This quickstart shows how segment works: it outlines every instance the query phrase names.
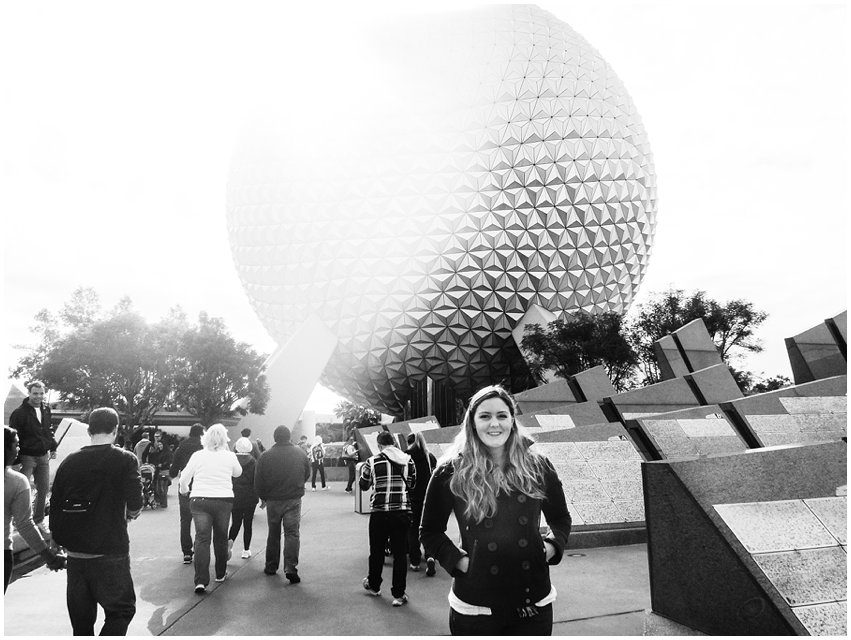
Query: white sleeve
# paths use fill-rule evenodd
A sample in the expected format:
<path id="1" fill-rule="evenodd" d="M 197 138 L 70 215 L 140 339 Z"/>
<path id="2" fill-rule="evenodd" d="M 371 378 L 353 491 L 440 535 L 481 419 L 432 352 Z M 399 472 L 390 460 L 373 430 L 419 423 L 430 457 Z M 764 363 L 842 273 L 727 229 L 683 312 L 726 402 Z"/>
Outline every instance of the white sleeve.
<path id="1" fill-rule="evenodd" d="M 185 494 L 189 492 L 189 485 L 193 477 L 196 470 L 198 459 L 198 452 L 194 452 L 187 463 L 186 467 L 180 472 L 179 491 L 180 493 Z"/>
<path id="2" fill-rule="evenodd" d="M 235 453 L 229 452 L 232 459 L 232 477 L 237 477 L 241 476 L 243 470 L 241 465 Z"/>

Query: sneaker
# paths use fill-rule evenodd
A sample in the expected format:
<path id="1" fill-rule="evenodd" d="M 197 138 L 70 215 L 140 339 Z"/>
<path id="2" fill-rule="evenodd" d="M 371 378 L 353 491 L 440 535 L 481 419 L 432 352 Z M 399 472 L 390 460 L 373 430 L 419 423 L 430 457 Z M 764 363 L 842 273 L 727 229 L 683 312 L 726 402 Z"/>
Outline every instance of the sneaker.
<path id="1" fill-rule="evenodd" d="M 225 581 L 229 576 L 229 572 L 225 572 L 225 574 L 220 577 L 215 577 L 215 581 L 220 583 Z"/>
<path id="2" fill-rule="evenodd" d="M 232 554 L 232 549 L 234 542 L 233 540 L 228 540 L 228 560 L 231 560 Z"/>
<path id="3" fill-rule="evenodd" d="M 353 490 L 349 488 L 350 489 L 345 489 L 345 492 L 352 493 L 353 491 Z"/>
<path id="4" fill-rule="evenodd" d="M 322 487 L 323 492 L 324 491 L 327 491 L 329 489 L 326 485 L 325 487 Z"/>
<path id="5" fill-rule="evenodd" d="M 295 573 L 285 573 L 285 576 L 288 581 L 292 584 L 296 584 L 300 582 L 301 581 L 299 576 Z"/>
<path id="6" fill-rule="evenodd" d="M 399 607 L 402 606 L 408 602 L 408 598 L 406 594 L 404 594 L 400 597 L 394 598 L 391 604 L 395 607 Z"/>
<path id="7" fill-rule="evenodd" d="M 382 591 L 372 589 L 369 583 L 368 577 L 365 577 L 362 582 L 363 587 L 369 595 L 374 596 L 380 596 Z"/>
<path id="8" fill-rule="evenodd" d="M 310 490 L 314 492 L 316 491 L 316 488 L 314 487 Z"/>
<path id="9" fill-rule="evenodd" d="M 420 570 L 420 564 L 410 564 L 409 567 L 411 571 L 415 572 L 419 572 Z"/>
<path id="10" fill-rule="evenodd" d="M 191 554 L 184 554 L 183 559 L 183 564 L 188 565 L 192 563 L 193 559 L 193 555 Z"/>
<path id="11" fill-rule="evenodd" d="M 436 574 L 436 564 L 434 558 L 427 558 L 426 562 L 427 566 L 426 571 L 426 576 L 431 577 Z"/>
<path id="12" fill-rule="evenodd" d="M 199 584 L 195 586 L 194 591 L 196 594 L 202 594 L 206 592 L 206 586 L 202 584 Z"/>
<path id="13" fill-rule="evenodd" d="M 251 557 L 251 551 L 247 549 L 245 549 L 242 554 L 241 557 L 243 559 L 247 559 Z"/>
<path id="14" fill-rule="evenodd" d="M 276 575 L 276 571 L 265 568 L 264 569 L 264 574 L 270 576 Z"/>

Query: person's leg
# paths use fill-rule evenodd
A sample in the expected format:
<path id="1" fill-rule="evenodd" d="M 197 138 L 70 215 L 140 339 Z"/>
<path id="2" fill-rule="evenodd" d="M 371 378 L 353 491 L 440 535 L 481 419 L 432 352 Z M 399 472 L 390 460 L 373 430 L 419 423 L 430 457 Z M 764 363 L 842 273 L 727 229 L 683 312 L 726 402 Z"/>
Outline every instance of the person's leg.
<path id="1" fill-rule="evenodd" d="M 538 615 L 522 618 L 518 618 L 505 626 L 502 631 L 502 635 L 529 636 L 547 636 L 552 635 L 553 617 L 553 612 L 552 603 L 543 607 L 537 607 Z"/>
<path id="2" fill-rule="evenodd" d="M 207 501 L 202 498 L 192 498 L 190 505 L 196 533 L 194 547 L 194 584 L 206 586 L 210 583 L 209 571 L 210 555 L 210 547 L 213 525 L 213 517 L 208 511 Z"/>
<path id="3" fill-rule="evenodd" d="M 244 550 L 249 550 L 253 534 L 253 518 L 255 513 L 256 505 L 253 505 L 242 510 Z"/>
<path id="4" fill-rule="evenodd" d="M 384 550 L 387 537 L 386 512 L 372 512 L 370 516 L 368 529 L 369 541 L 368 578 L 370 587 L 374 590 L 379 590 L 382 580 L 381 576 L 384 562 Z"/>
<path id="5" fill-rule="evenodd" d="M 95 623 L 97 615 L 97 602 L 90 588 L 88 577 L 88 560 L 68 557 L 66 569 L 67 576 L 66 603 L 72 628 L 73 635 L 93 636 Z"/>
<path id="6" fill-rule="evenodd" d="M 319 469 L 321 480 L 321 484 L 323 489 L 326 488 L 326 484 L 325 471 L 324 462 L 319 465 Z"/>
<path id="7" fill-rule="evenodd" d="M 318 464 L 314 461 L 311 465 L 311 485 L 312 489 L 316 489 L 316 477 L 318 470 Z"/>
<path id="8" fill-rule="evenodd" d="M 228 536 L 228 540 L 236 540 L 244 518 L 244 508 L 234 506 L 231 515 L 231 524 Z"/>
<path id="9" fill-rule="evenodd" d="M 4 593 L 5 593 L 10 581 L 11 574 L 14 566 L 13 553 L 11 550 L 4 550 Z"/>
<path id="10" fill-rule="evenodd" d="M 301 506 L 301 498 L 287 500 L 283 513 L 284 545 L 284 574 L 297 575 L 297 571 L 300 548 L 300 528 Z"/>
<path id="11" fill-rule="evenodd" d="M 215 555 L 215 570 L 216 578 L 220 579 L 225 576 L 227 571 L 228 553 L 228 526 L 231 516 L 232 502 L 228 500 L 215 499 L 210 500 L 211 506 L 210 512 L 213 518 L 213 544 Z"/>
<path id="12" fill-rule="evenodd" d="M 355 471 L 356 463 L 352 459 L 347 461 L 348 472 L 348 476 L 347 485 L 345 491 L 352 491 L 355 478 Z"/>
<path id="13" fill-rule="evenodd" d="M 405 594 L 407 570 L 407 538 L 410 522 L 410 514 L 406 512 L 392 512 L 391 516 L 389 534 L 391 551 L 393 556 L 393 567 L 391 592 L 393 596 L 398 598 Z"/>
<path id="14" fill-rule="evenodd" d="M 46 503 L 50 487 L 50 478 L 49 453 L 36 458 L 37 462 L 33 473 L 36 487 L 36 497 L 33 512 L 33 520 L 37 524 L 44 520 L 46 508 Z"/>
<path id="15" fill-rule="evenodd" d="M 130 560 L 129 556 L 110 556 L 94 559 L 91 570 L 97 570 L 97 575 L 92 577 L 92 585 L 97 601 L 104 610 L 104 623 L 99 635 L 108 636 L 126 635 L 128 627 L 136 612 L 136 598 L 130 570 Z"/>
<path id="16" fill-rule="evenodd" d="M 407 535 L 408 552 L 411 566 L 419 566 L 422 560 L 422 554 L 419 539 L 419 525 L 421 518 L 422 504 L 413 503 L 412 506 L 412 513 L 411 524 L 408 528 Z"/>
<path id="17" fill-rule="evenodd" d="M 281 531 L 284 506 L 284 502 L 277 500 L 267 500 L 266 505 L 266 510 L 268 531 L 265 556 L 265 564 L 264 571 L 270 574 L 275 572 L 279 569 L 281 551 L 280 546 Z"/>
<path id="18" fill-rule="evenodd" d="M 191 534 L 191 526 L 193 519 L 190 507 L 190 499 L 188 495 L 179 494 L 180 528 L 180 542 L 183 556 L 192 555 L 193 551 L 193 542 Z"/>

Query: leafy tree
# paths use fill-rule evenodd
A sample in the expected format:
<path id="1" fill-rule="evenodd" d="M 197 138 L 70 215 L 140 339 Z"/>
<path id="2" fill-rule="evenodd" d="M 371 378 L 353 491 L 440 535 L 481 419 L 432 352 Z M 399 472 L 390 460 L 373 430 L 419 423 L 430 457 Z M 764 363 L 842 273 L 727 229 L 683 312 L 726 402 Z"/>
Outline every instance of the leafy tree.
<path id="1" fill-rule="evenodd" d="M 174 381 L 174 396 L 176 403 L 197 417 L 200 422 L 208 425 L 220 419 L 248 413 L 263 414 L 269 399 L 269 388 L 263 373 L 265 357 L 256 353 L 248 344 L 234 341 L 220 318 L 211 318 L 203 311 L 199 316 L 199 323 L 183 333 L 177 355 L 177 370 Z M 236 402 L 247 398 L 247 406 Z"/>
<path id="2" fill-rule="evenodd" d="M 15 345 L 15 348 L 28 350 L 26 354 L 20 358 L 16 365 L 9 369 L 10 376 L 14 378 L 23 378 L 28 381 L 44 378 L 43 369 L 45 358 L 60 336 L 59 326 L 55 316 L 44 307 L 34 316 L 34 323 L 29 328 L 30 332 L 38 336 L 34 345 Z"/>
<path id="3" fill-rule="evenodd" d="M 756 353 L 762 351 L 762 346 L 754 336 L 755 331 L 767 317 L 766 312 L 755 309 L 752 303 L 739 299 L 721 303 L 707 296 L 706 292 L 697 290 L 688 295 L 682 290 L 671 289 L 638 306 L 636 317 L 628 323 L 627 331 L 629 339 L 637 355 L 644 385 L 659 382 L 661 377 L 653 350 L 653 343 L 695 319 L 702 318 L 723 360 L 727 362 L 746 353 Z"/>
<path id="4" fill-rule="evenodd" d="M 334 414 L 342 420 L 346 439 L 354 429 L 362 427 L 380 424 L 381 420 L 381 412 L 366 406 L 358 405 L 347 400 L 341 400 L 334 409 Z"/>
<path id="5" fill-rule="evenodd" d="M 101 306 L 99 296 L 94 289 L 87 287 L 79 287 L 73 292 L 69 301 L 67 301 L 60 312 L 60 317 L 64 325 L 72 329 L 76 329 L 92 325 L 94 321 L 101 317 Z"/>
<path id="6" fill-rule="evenodd" d="M 545 329 L 537 324 L 527 325 L 520 347 L 529 357 L 529 366 L 535 376 L 541 380 L 544 371 L 552 370 L 563 379 L 594 366 L 604 365 L 609 378 L 617 390 L 627 389 L 638 358 L 621 331 L 623 317 L 613 312 L 594 315 L 584 312 L 580 312 L 570 318 L 553 320 Z"/>
<path id="7" fill-rule="evenodd" d="M 791 385 L 793 381 L 783 374 L 766 378 L 761 378 L 755 383 L 750 386 L 749 390 L 749 394 L 755 394 L 764 393 L 777 390 Z"/>

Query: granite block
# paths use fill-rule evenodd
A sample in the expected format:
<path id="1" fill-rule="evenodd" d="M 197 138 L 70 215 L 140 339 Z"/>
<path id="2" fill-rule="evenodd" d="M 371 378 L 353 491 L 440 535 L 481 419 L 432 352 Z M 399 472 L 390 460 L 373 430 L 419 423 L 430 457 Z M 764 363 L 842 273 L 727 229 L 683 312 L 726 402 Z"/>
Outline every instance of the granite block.
<path id="1" fill-rule="evenodd" d="M 725 364 L 719 364 L 698 370 L 693 373 L 685 376 L 697 389 L 702 397 L 702 404 L 712 404 L 729 401 L 743 397 L 743 393 L 735 380 L 729 367 Z"/>
<path id="2" fill-rule="evenodd" d="M 596 461 L 590 461 L 586 464 L 592 471 L 595 477 L 604 481 L 608 481 L 620 479 L 622 480 L 640 483 L 641 477 L 640 463 L 636 461 L 612 460 L 600 460 Z"/>
<path id="3" fill-rule="evenodd" d="M 538 410 L 524 412 L 520 422 L 524 424 L 525 417 L 530 414 L 539 415 L 545 414 L 566 415 L 570 416 L 574 424 L 578 426 L 584 426 L 608 423 L 609 422 L 599 404 L 596 400 L 571 404 L 561 404 L 554 406 L 545 407 Z"/>
<path id="4" fill-rule="evenodd" d="M 811 498 L 803 500 L 805 504 L 821 522 L 840 544 L 847 545 L 847 496 L 837 496 L 835 497 Z"/>
<path id="5" fill-rule="evenodd" d="M 752 415 L 748 416 L 748 421 L 751 426 L 756 432 L 759 437 L 765 434 L 781 434 L 793 432 L 799 432 L 799 426 L 797 421 L 794 416 L 786 414 L 784 415 Z"/>
<path id="6" fill-rule="evenodd" d="M 627 440 L 609 440 L 604 443 L 603 450 L 603 454 L 607 459 L 618 460 L 628 460 L 641 461 L 641 457 L 632 442 Z"/>
<path id="7" fill-rule="evenodd" d="M 542 453 L 555 465 L 560 464 L 565 461 L 585 461 L 574 442 L 538 442 L 533 446 Z"/>
<path id="8" fill-rule="evenodd" d="M 577 450 L 584 460 L 606 459 L 607 450 L 604 441 L 587 441 L 585 442 L 576 442 Z"/>
<path id="9" fill-rule="evenodd" d="M 660 413 L 698 406 L 700 403 L 692 391 L 687 381 L 681 378 L 676 378 L 647 386 L 642 388 L 624 392 L 606 399 L 606 403 L 611 403 L 625 419 L 633 419 L 636 414 Z M 630 414 L 629 418 L 625 414 Z"/>
<path id="10" fill-rule="evenodd" d="M 656 341 L 653 345 L 654 354 L 660 370 L 662 381 L 684 376 L 690 372 L 688 365 L 684 359 L 673 337 L 668 335 Z"/>
<path id="11" fill-rule="evenodd" d="M 643 489 L 641 481 L 619 480 L 601 480 L 603 486 L 606 491 L 616 502 L 621 501 L 643 501 Z"/>
<path id="12" fill-rule="evenodd" d="M 787 410 L 779 399 L 791 397 L 814 397 L 847 396 L 847 375 L 842 375 L 787 387 L 777 390 L 745 397 L 728 403 L 723 403 L 723 409 L 731 408 L 744 417 L 754 414 L 758 415 L 787 414 Z"/>
<path id="13" fill-rule="evenodd" d="M 563 482 L 573 482 L 577 480 L 588 480 L 590 481 L 599 480 L 599 478 L 587 462 L 583 460 L 571 460 L 562 463 L 557 466 L 554 464 L 559 475 Z"/>
<path id="14" fill-rule="evenodd" d="M 847 310 L 838 314 L 831 319 L 839 334 L 841 340 L 847 343 Z"/>
<path id="15" fill-rule="evenodd" d="M 599 365 L 572 376 L 571 380 L 580 390 L 586 401 L 595 401 L 613 395 L 617 393 L 606 373 L 604 365 Z"/>
<path id="16" fill-rule="evenodd" d="M 843 637 L 847 635 L 847 601 L 808 606 L 793 608 L 793 613 L 801 622 L 809 633 L 814 636 L 838 636 Z"/>
<path id="17" fill-rule="evenodd" d="M 644 503 L 642 499 L 633 499 L 631 500 L 617 500 L 613 503 L 620 514 L 621 522 L 641 522 L 645 521 Z"/>
<path id="18" fill-rule="evenodd" d="M 847 599 L 846 556 L 838 546 L 837 547 L 810 549 L 753 555 L 754 560 L 790 606 L 797 606 L 823 603 Z"/>
<path id="19" fill-rule="evenodd" d="M 611 497 L 606 491 L 601 482 L 597 479 L 582 479 L 576 478 L 567 482 L 563 481 L 563 486 L 566 499 L 569 503 L 594 503 L 606 501 L 611 501 Z"/>
<path id="20" fill-rule="evenodd" d="M 550 407 L 579 402 L 565 379 L 559 378 L 552 382 L 514 394 L 514 398 L 518 405 L 522 415 Z"/>
<path id="21" fill-rule="evenodd" d="M 444 448 L 443 450 L 444 445 L 437 443 L 427 443 L 428 450 L 433 454 L 439 459 L 443 454 Z"/>
<path id="22" fill-rule="evenodd" d="M 789 414 L 847 414 L 847 396 L 842 395 L 840 396 L 822 396 L 800 397 L 782 397 L 778 399 Z"/>
<path id="23" fill-rule="evenodd" d="M 590 525 L 595 524 L 616 523 L 625 522 L 624 517 L 624 512 L 619 507 L 612 502 L 597 501 L 588 503 L 574 503 L 570 508 L 581 516 L 585 523 Z"/>
<path id="24" fill-rule="evenodd" d="M 699 318 L 690 322 L 673 332 L 673 336 L 679 347 L 690 370 L 694 372 L 723 362 L 719 352 L 708 331 L 703 320 Z"/>
<path id="25" fill-rule="evenodd" d="M 747 550 L 751 553 L 765 553 L 779 551 L 789 551 L 806 548 L 833 546 L 837 544 L 835 539 L 802 500 L 783 500 L 767 502 L 754 502 L 734 504 L 714 504 L 715 510 Z"/>
<path id="26" fill-rule="evenodd" d="M 577 426 L 569 414 L 533 414 L 530 418 L 536 421 L 539 429 L 545 429 L 549 430 L 558 429 L 570 429 Z M 528 419 L 524 416 L 523 420 Z"/>
<path id="27" fill-rule="evenodd" d="M 746 450 L 747 446 L 726 419 L 711 418 L 703 419 L 663 419 L 646 418 L 638 420 L 639 427 L 643 429 L 655 444 L 658 451 L 665 458 L 682 457 L 726 453 Z"/>
<path id="28" fill-rule="evenodd" d="M 797 384 L 839 375 L 846 374 L 846 362 L 841 350 L 826 323 L 823 322 L 785 341 L 790 360 L 794 379 Z"/>

